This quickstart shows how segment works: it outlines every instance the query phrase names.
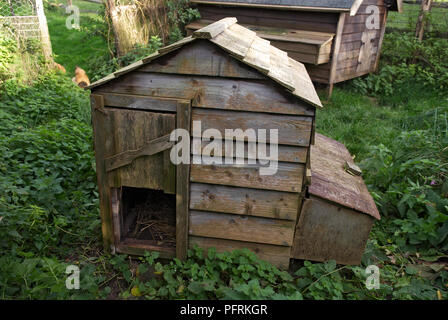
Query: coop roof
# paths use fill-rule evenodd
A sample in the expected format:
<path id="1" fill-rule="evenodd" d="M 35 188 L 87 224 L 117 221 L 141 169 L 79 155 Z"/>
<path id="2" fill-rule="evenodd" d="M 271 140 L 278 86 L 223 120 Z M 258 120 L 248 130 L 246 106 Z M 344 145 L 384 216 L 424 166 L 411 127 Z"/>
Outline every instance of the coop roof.
<path id="1" fill-rule="evenodd" d="M 349 11 L 353 14 L 355 14 L 361 4 L 362 4 L 363 0 L 191 0 L 192 3 L 212 4 L 221 5 L 231 5 L 251 7 L 273 7 L 283 9 L 290 9 L 322 11 Z M 398 10 L 401 6 L 402 0 L 385 0 L 386 5 L 390 6 L 390 10 Z"/>
<path id="2" fill-rule="evenodd" d="M 206 39 L 225 50 L 236 59 L 250 66 L 280 84 L 292 94 L 316 107 L 322 107 L 321 102 L 316 92 L 313 84 L 303 64 L 288 57 L 287 53 L 271 45 L 269 41 L 263 39 L 257 36 L 255 32 L 248 29 L 237 24 L 237 18 L 225 18 L 194 32 L 193 35 L 161 49 L 149 56 L 115 72 L 92 84 L 85 89 L 91 89 L 102 85 L 110 81 L 141 67 L 162 56 L 198 39 Z"/>
<path id="3" fill-rule="evenodd" d="M 361 176 L 349 172 L 349 167 L 355 167 L 353 159 L 345 146 L 341 143 L 337 141 L 320 134 L 315 134 L 315 143 L 311 147 L 310 155 L 311 175 L 311 183 L 308 189 L 309 194 L 313 195 L 331 202 L 369 215 L 379 220 L 380 215 L 374 201 L 367 188 Z"/>

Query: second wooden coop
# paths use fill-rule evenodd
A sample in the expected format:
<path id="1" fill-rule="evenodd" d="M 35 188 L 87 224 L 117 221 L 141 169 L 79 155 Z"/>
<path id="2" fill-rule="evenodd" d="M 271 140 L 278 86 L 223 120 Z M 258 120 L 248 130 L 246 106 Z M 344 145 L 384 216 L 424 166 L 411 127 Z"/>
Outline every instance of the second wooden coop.
<path id="1" fill-rule="evenodd" d="M 253 250 L 262 258 L 282 268 L 287 268 L 294 248 L 297 223 L 311 173 L 310 166 L 310 147 L 315 138 L 315 109 L 322 106 L 304 66 L 251 31 L 237 24 L 235 18 L 226 18 L 196 31 L 193 35 L 160 50 L 154 54 L 112 74 L 90 86 L 96 158 L 104 243 L 111 251 L 140 255 L 146 250 L 156 250 L 164 257 L 185 258 L 189 247 L 196 245 L 205 248 L 216 247 L 218 251 L 245 248 Z M 244 142 L 245 151 L 249 148 L 246 136 L 227 138 L 225 130 L 278 130 L 278 169 L 274 175 L 260 175 L 260 168 L 264 167 L 266 158 L 245 152 L 241 163 L 194 163 L 173 165 L 170 156 L 174 143 L 169 135 L 175 128 L 186 130 L 193 146 L 186 158 L 201 155 L 210 142 L 201 135 L 211 128 L 234 146 L 237 140 Z M 360 221 L 354 223 L 368 223 L 362 234 L 360 245 L 355 249 L 358 256 L 362 253 L 372 222 Z M 223 153 L 235 161 L 235 146 L 229 151 L 226 147 Z M 202 122 L 200 131 L 194 129 L 198 121 Z M 262 141 L 272 142 L 266 134 Z"/>
<path id="2" fill-rule="evenodd" d="M 236 17 L 240 24 L 254 31 L 262 38 L 270 41 L 272 45 L 287 52 L 290 57 L 305 64 L 312 81 L 329 85 L 330 94 L 334 84 L 370 73 L 377 69 L 382 44 L 386 26 L 387 14 L 388 10 L 401 11 L 402 5 L 402 0 L 190 0 L 200 11 L 201 19 L 190 24 L 186 28 L 190 34 L 199 28 L 225 17 Z"/>

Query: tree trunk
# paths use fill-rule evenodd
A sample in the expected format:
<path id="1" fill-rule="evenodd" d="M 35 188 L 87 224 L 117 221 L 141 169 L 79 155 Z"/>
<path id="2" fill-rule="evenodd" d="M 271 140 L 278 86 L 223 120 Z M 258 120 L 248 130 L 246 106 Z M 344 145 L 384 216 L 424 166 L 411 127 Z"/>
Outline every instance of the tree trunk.
<path id="1" fill-rule="evenodd" d="M 67 6 L 72 6 L 72 0 L 67 0 Z"/>
<path id="2" fill-rule="evenodd" d="M 114 42 L 116 50 L 117 57 L 123 56 L 124 52 L 124 51 L 121 46 L 120 41 L 118 34 L 119 25 L 118 25 L 116 9 L 115 2 L 115 0 L 105 0 L 107 16 L 109 17 L 109 18 L 111 22 L 114 35 Z"/>
<path id="3" fill-rule="evenodd" d="M 44 56 L 47 60 L 51 60 L 52 58 L 52 48 L 50 40 L 50 37 L 48 29 L 46 17 L 44 12 L 44 8 L 42 0 L 36 0 L 36 13 L 38 17 L 41 40 L 42 49 Z"/>
<path id="4" fill-rule="evenodd" d="M 431 8 L 432 0 L 422 0 L 421 9 L 418 19 L 417 23 L 415 36 L 421 41 L 423 40 L 425 26 L 427 21 L 427 15 Z"/>

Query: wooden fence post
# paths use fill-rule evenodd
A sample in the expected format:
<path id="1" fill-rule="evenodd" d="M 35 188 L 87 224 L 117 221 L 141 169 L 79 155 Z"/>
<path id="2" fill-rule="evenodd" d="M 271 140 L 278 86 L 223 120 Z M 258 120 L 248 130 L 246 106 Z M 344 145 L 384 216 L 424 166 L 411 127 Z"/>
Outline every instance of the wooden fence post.
<path id="1" fill-rule="evenodd" d="M 35 0 L 36 2 L 36 13 L 38 17 L 41 40 L 42 50 L 44 55 L 47 60 L 51 60 L 52 50 L 49 33 L 47 23 L 46 17 L 44 12 L 44 8 L 42 0 Z"/>
<path id="2" fill-rule="evenodd" d="M 420 41 L 424 40 L 423 39 L 424 31 L 427 20 L 427 15 L 431 8 L 432 0 L 422 0 L 421 9 L 418 19 L 416 27 L 416 31 L 415 35 L 418 39 Z"/>

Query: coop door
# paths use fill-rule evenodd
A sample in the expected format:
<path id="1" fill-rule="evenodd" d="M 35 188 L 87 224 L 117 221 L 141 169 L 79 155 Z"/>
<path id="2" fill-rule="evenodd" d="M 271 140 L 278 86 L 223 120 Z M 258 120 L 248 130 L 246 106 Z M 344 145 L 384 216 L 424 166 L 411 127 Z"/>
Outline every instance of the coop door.
<path id="1" fill-rule="evenodd" d="M 373 56 L 377 54 L 378 48 L 375 46 L 374 41 L 377 37 L 377 30 L 367 30 L 363 32 L 361 42 L 361 46 L 358 59 L 358 64 L 356 72 L 367 72 L 371 70 L 372 64 Z"/>
<path id="2" fill-rule="evenodd" d="M 185 190 L 176 186 L 176 182 L 182 186 L 188 185 L 188 181 L 177 181 L 184 167 L 180 169 L 173 165 L 170 159 L 170 152 L 174 142 L 170 141 L 170 133 L 178 127 L 179 117 L 178 112 L 154 112 L 150 111 L 107 108 L 109 132 L 113 135 L 113 143 L 104 162 L 111 193 L 111 205 L 115 243 L 118 252 L 132 252 L 129 248 L 137 248 L 175 254 L 178 240 L 176 226 L 186 213 L 179 213 L 179 197 L 186 194 Z M 180 179 L 188 179 L 188 174 Z"/>

